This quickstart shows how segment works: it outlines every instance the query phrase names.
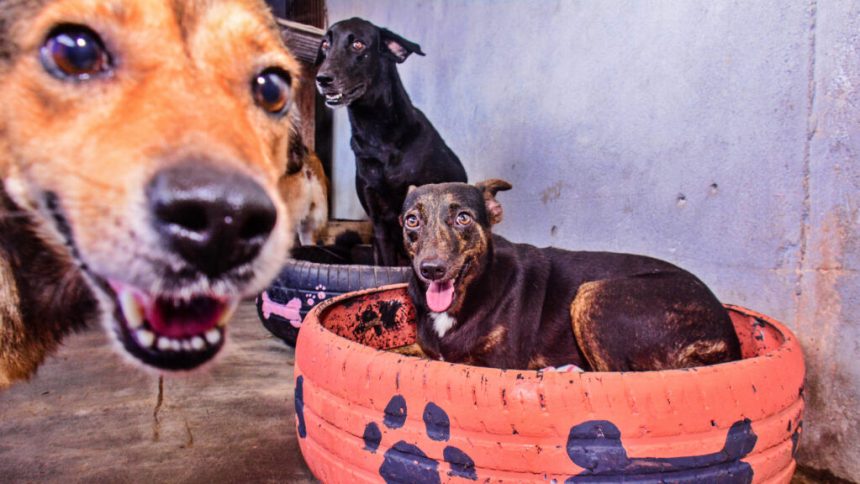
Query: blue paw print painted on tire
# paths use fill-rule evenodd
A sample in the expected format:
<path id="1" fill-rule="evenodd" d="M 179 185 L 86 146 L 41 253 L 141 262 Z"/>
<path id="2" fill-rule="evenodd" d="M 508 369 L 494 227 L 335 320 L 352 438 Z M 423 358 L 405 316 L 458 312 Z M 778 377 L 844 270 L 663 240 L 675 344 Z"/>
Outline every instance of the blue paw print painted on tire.
<path id="1" fill-rule="evenodd" d="M 294 405 L 297 418 L 297 431 L 301 439 L 307 436 L 304 414 L 304 396 L 303 387 L 304 377 L 300 375 L 296 380 L 294 394 Z"/>
<path id="2" fill-rule="evenodd" d="M 576 465 L 585 469 L 581 473 L 568 479 L 565 483 L 594 482 L 616 482 L 620 481 L 641 483 L 652 482 L 738 484 L 752 483 L 753 471 L 752 466 L 740 460 L 752 451 L 757 440 L 748 418 L 734 423 L 727 432 L 725 444 L 721 450 L 715 453 L 696 456 L 665 458 L 633 458 L 628 456 L 621 439 L 621 431 L 609 421 L 601 420 L 587 421 L 571 428 L 567 442 L 567 455 Z"/>
<path id="3" fill-rule="evenodd" d="M 379 469 L 379 473 L 386 483 L 402 483 L 429 484 L 441 482 L 439 462 L 427 456 L 425 452 L 416 445 L 400 439 L 384 451 L 384 461 Z M 422 418 L 428 438 L 438 442 L 447 442 L 450 438 L 450 420 L 447 413 L 435 403 L 430 402 L 424 408 Z M 478 479 L 473 459 L 466 452 L 450 445 L 443 448 L 443 461 L 449 465 L 448 475 L 474 480 Z M 397 430 L 405 424 L 408 414 L 407 402 L 402 395 L 394 395 L 386 406 L 381 424 L 392 430 Z M 363 435 L 364 450 L 374 453 L 380 450 L 383 435 L 378 423 L 371 422 L 366 425 Z"/>

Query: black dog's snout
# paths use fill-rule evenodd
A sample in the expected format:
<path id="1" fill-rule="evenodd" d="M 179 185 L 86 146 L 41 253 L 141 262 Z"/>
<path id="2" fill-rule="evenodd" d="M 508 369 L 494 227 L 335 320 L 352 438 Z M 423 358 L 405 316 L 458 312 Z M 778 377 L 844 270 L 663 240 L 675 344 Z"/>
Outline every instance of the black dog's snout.
<path id="1" fill-rule="evenodd" d="M 421 275 L 425 278 L 432 281 L 438 280 L 444 277 L 444 276 L 447 271 L 446 265 L 440 260 L 426 260 L 421 262 L 419 267 Z"/>
<path id="2" fill-rule="evenodd" d="M 157 173 L 148 186 L 147 196 L 154 225 L 165 240 L 177 253 L 196 268 L 210 277 L 219 275 L 256 257 L 275 225 L 277 216 L 274 204 L 260 185 L 246 176 L 199 162 L 178 165 L 163 170 Z"/>
<path id="3" fill-rule="evenodd" d="M 328 75 L 321 74 L 316 76 L 316 80 L 317 84 L 321 87 L 328 87 L 332 85 L 334 78 Z"/>

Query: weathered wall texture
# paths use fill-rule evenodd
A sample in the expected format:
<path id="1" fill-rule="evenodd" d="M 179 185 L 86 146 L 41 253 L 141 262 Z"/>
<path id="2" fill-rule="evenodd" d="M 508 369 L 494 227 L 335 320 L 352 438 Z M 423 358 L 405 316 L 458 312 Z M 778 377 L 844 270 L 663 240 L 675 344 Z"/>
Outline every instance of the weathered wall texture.
<path id="1" fill-rule="evenodd" d="M 860 234 L 857 227 L 860 175 L 855 159 L 860 149 L 860 3 L 847 1 L 649 1 L 423 1 L 419 2 L 330 0 L 329 21 L 354 16 L 367 18 L 421 44 L 428 57 L 413 56 L 400 68 L 407 90 L 463 161 L 472 181 L 498 176 L 514 183 L 514 190 L 500 195 L 507 217 L 498 230 L 512 240 L 577 249 L 599 249 L 651 254 L 677 263 L 700 275 L 724 301 L 745 305 L 785 321 L 798 332 L 808 359 L 807 416 L 800 461 L 860 482 L 860 280 Z M 337 217 L 358 217 L 363 214 L 354 197 L 352 156 L 345 110 L 336 114 L 335 180 Z"/>
<path id="2" fill-rule="evenodd" d="M 814 18 L 814 38 L 813 75 L 810 80 L 812 110 L 808 119 L 809 151 L 804 163 L 805 200 L 797 282 L 796 317 L 792 320 L 804 344 L 809 368 L 807 433 L 803 458 L 838 471 L 840 475 L 860 481 L 860 277 L 860 233 L 858 223 L 860 204 L 860 170 L 858 164 L 860 153 L 860 2 L 819 2 Z"/>

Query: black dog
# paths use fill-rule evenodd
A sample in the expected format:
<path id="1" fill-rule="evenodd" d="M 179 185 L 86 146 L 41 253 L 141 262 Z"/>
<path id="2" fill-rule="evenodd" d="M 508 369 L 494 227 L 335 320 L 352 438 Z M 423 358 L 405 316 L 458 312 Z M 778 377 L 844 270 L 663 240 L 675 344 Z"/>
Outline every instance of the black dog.
<path id="1" fill-rule="evenodd" d="M 352 129 L 351 147 L 356 157 L 356 186 L 359 200 L 374 225 L 374 243 L 377 262 L 383 265 L 395 265 L 406 260 L 397 219 L 409 186 L 452 181 L 466 182 L 467 177 L 462 164 L 422 112 L 413 106 L 402 84 L 395 63 L 403 63 L 411 53 L 424 55 L 418 45 L 360 18 L 353 18 L 333 24 L 323 39 L 318 54 L 317 87 L 329 107 L 347 105 Z"/>
<path id="2" fill-rule="evenodd" d="M 512 188 L 502 180 L 490 180 L 474 186 L 463 183 L 430 184 L 410 190 L 403 208 L 402 223 L 406 249 L 412 259 L 414 273 L 408 290 L 418 315 L 418 343 L 426 355 L 446 361 L 509 369 L 534 369 L 571 364 L 593 371 L 640 371 L 690 367 L 729 361 L 740 358 L 740 345 L 727 312 L 706 286 L 692 274 L 666 262 L 643 256 L 601 252 L 575 252 L 513 243 L 491 233 L 491 226 L 501 221 L 502 208 L 495 198 L 496 192 Z"/>

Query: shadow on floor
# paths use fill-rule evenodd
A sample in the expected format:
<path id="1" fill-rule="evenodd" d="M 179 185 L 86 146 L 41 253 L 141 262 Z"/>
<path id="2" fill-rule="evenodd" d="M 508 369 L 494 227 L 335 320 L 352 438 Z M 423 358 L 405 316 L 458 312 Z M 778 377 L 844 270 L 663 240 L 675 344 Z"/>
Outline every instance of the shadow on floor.
<path id="1" fill-rule="evenodd" d="M 42 366 L 37 377 L 0 394 L 0 481 L 72 482 L 77 481 L 144 482 L 315 482 L 300 454 L 294 426 L 293 387 L 294 352 L 262 328 L 252 303 L 243 303 L 230 326 L 231 345 L 209 370 L 164 379 L 159 406 L 159 377 L 131 367 L 110 347 L 104 332 L 99 328 L 67 338 L 59 353 Z"/>

